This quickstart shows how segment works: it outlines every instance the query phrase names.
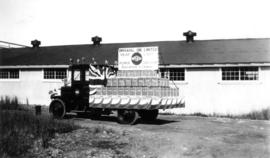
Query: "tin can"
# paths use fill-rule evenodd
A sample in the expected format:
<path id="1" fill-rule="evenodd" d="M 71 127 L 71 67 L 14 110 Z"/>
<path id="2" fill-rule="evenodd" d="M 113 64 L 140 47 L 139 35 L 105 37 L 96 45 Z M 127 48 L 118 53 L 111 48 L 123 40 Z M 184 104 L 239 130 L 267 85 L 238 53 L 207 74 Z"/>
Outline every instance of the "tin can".
<path id="1" fill-rule="evenodd" d="M 120 87 L 124 87 L 125 85 L 125 79 L 123 78 L 119 78 L 118 81 L 118 86 Z"/>
<path id="2" fill-rule="evenodd" d="M 130 93 L 130 87 L 124 87 L 124 95 L 129 95 Z"/>
<path id="3" fill-rule="evenodd" d="M 147 93 L 148 88 L 147 87 L 143 87 L 142 90 L 142 96 L 147 96 L 148 92 Z"/>
<path id="4" fill-rule="evenodd" d="M 114 78 L 110 79 L 112 80 L 112 86 L 114 87 L 118 87 L 118 78 Z"/>
<path id="5" fill-rule="evenodd" d="M 142 94 L 142 87 L 135 87 L 135 95 L 137 96 L 141 96 Z"/>
<path id="6" fill-rule="evenodd" d="M 95 95 L 102 95 L 102 88 L 96 88 L 96 92 Z"/>
<path id="7" fill-rule="evenodd" d="M 124 93 L 124 88 L 123 87 L 119 87 L 118 90 L 118 95 L 123 95 Z"/>
<path id="8" fill-rule="evenodd" d="M 152 78 L 146 78 L 145 81 L 145 86 L 149 87 L 152 86 L 151 79 Z"/>
<path id="9" fill-rule="evenodd" d="M 107 86 L 111 87 L 112 85 L 113 87 L 113 79 L 109 78 L 108 80 L 107 78 Z"/>
<path id="10" fill-rule="evenodd" d="M 132 86 L 132 82 L 131 84 L 132 81 L 131 78 L 125 78 L 125 86 L 131 87 Z"/>
<path id="11" fill-rule="evenodd" d="M 158 82 L 159 79 L 157 78 L 152 78 L 151 81 L 152 79 L 151 84 L 151 86 L 155 87 L 159 86 L 158 85 L 159 80 Z"/>
<path id="12" fill-rule="evenodd" d="M 149 87 L 147 90 L 147 96 L 153 96 L 154 94 L 154 88 Z"/>
<path id="13" fill-rule="evenodd" d="M 112 95 L 112 87 L 106 87 L 107 89 L 107 95 Z"/>
<path id="14" fill-rule="evenodd" d="M 112 87 L 112 95 L 118 95 L 118 88 L 116 87 Z"/>
<path id="15" fill-rule="evenodd" d="M 145 86 L 145 82 L 144 78 L 139 78 L 138 81 L 138 86 L 143 87 Z"/>
<path id="16" fill-rule="evenodd" d="M 137 78 L 133 78 L 131 79 L 132 81 L 131 85 L 134 87 L 137 87 L 138 85 L 138 79 Z"/>
<path id="17" fill-rule="evenodd" d="M 101 95 L 107 95 L 107 87 L 102 87 L 101 90 Z"/>
<path id="18" fill-rule="evenodd" d="M 135 96 L 135 87 L 130 87 L 130 95 Z"/>

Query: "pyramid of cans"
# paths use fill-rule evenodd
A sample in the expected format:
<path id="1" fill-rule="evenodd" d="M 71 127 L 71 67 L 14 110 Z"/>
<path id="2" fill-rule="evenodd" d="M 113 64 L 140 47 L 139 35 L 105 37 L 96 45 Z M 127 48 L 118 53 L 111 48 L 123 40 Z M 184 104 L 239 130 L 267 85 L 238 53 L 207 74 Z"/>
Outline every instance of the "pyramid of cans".
<path id="1" fill-rule="evenodd" d="M 171 88 L 169 85 L 169 79 L 165 78 L 161 78 L 158 72 L 157 71 L 145 70 L 118 70 L 116 77 L 110 78 L 107 79 L 107 83 L 106 86 L 102 87 L 97 91 L 99 91 L 97 95 L 103 95 L 132 96 L 146 96 L 167 97 L 175 97 L 179 96 L 179 89 L 177 88 Z"/>

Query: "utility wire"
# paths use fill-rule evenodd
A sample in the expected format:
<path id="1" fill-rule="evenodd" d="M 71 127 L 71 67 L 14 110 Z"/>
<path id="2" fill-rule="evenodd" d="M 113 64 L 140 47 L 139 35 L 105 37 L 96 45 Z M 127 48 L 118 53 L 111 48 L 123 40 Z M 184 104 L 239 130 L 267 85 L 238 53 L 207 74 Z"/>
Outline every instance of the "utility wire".
<path id="1" fill-rule="evenodd" d="M 25 45 L 9 42 L 5 41 L 1 41 L 0 39 L 0 43 L 2 43 L 12 45 L 24 47 L 30 47 Z"/>

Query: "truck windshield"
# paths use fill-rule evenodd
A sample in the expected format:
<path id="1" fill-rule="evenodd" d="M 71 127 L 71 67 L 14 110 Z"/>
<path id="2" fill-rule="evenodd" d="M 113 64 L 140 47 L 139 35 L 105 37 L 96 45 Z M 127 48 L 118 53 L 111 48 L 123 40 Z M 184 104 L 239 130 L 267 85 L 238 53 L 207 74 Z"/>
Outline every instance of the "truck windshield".
<path id="1" fill-rule="evenodd" d="M 74 70 L 74 81 L 80 81 L 80 71 L 78 70 Z"/>

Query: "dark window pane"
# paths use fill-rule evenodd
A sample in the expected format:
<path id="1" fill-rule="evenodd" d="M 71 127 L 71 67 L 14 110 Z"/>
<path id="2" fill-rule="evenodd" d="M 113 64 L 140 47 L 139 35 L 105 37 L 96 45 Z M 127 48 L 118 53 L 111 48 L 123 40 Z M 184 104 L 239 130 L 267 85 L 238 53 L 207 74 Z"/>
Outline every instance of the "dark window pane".
<path id="1" fill-rule="evenodd" d="M 67 69 L 44 69 L 44 79 L 62 79 L 67 77 L 66 70 Z"/>
<path id="2" fill-rule="evenodd" d="M 227 68 L 222 68 L 222 80 L 239 80 L 239 68 L 235 67 L 225 67 Z"/>
<path id="3" fill-rule="evenodd" d="M 258 67 L 244 67 L 240 69 L 241 75 L 241 80 L 258 80 Z"/>
<path id="4" fill-rule="evenodd" d="M 258 80 L 259 73 L 258 72 L 258 67 L 227 67 L 226 68 L 222 68 L 222 80 Z"/>
<path id="5" fill-rule="evenodd" d="M 161 77 L 164 78 L 169 78 L 170 80 L 179 81 L 184 81 L 185 79 L 185 72 L 184 70 L 186 69 L 182 68 L 162 68 L 160 69 L 161 73 Z"/>
<path id="6" fill-rule="evenodd" d="M 18 79 L 19 77 L 19 70 L 17 69 L 4 69 L 0 70 L 0 78 L 3 79 Z"/>

